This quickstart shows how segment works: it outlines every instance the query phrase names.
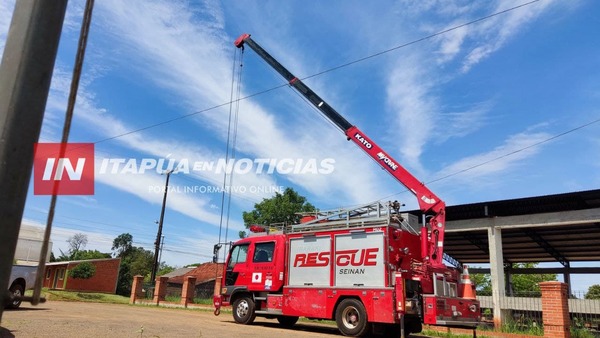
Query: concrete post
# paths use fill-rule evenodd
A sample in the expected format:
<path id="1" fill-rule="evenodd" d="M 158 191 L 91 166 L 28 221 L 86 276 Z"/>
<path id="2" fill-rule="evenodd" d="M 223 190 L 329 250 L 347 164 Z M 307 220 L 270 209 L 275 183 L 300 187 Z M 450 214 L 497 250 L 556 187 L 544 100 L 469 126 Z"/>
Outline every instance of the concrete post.
<path id="1" fill-rule="evenodd" d="M 137 276 L 134 276 L 133 281 L 130 299 L 130 304 L 135 304 L 135 302 L 138 298 L 142 298 L 143 296 L 143 276 L 139 275 L 135 275 Z"/>
<path id="2" fill-rule="evenodd" d="M 496 328 L 500 328 L 504 320 L 504 315 L 501 306 L 501 301 L 505 296 L 505 282 L 503 264 L 502 239 L 502 234 L 501 229 L 492 226 L 488 230 L 488 237 L 490 257 L 490 268 L 492 288 L 492 303 L 494 315 L 494 325 Z"/>
<path id="3" fill-rule="evenodd" d="M 559 338 L 570 338 L 570 322 L 568 302 L 568 286 L 567 284 L 555 281 L 548 282 L 543 282 L 539 283 L 542 295 L 542 307 L 544 330 L 544 337 Z"/>
<path id="4" fill-rule="evenodd" d="M 160 301 L 164 301 L 166 296 L 167 288 L 168 277 L 157 277 L 156 279 L 154 293 L 153 302 L 157 305 L 159 305 Z"/>
<path id="5" fill-rule="evenodd" d="M 196 277 L 191 276 L 187 276 L 184 280 L 182 291 L 181 300 L 181 304 L 185 307 L 187 307 L 188 303 L 193 303 L 194 293 L 195 295 L 195 289 Z"/>

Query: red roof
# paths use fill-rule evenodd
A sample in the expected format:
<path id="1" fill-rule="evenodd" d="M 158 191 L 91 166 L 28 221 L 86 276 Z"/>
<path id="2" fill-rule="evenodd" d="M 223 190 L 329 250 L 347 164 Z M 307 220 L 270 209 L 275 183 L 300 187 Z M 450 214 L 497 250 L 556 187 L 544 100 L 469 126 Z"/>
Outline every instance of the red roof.
<path id="1" fill-rule="evenodd" d="M 183 284 L 183 281 L 189 276 L 196 277 L 196 284 L 198 284 L 213 280 L 221 277 L 224 265 L 223 263 L 213 263 L 211 262 L 202 264 L 190 271 L 182 275 L 169 278 L 168 283 Z"/>

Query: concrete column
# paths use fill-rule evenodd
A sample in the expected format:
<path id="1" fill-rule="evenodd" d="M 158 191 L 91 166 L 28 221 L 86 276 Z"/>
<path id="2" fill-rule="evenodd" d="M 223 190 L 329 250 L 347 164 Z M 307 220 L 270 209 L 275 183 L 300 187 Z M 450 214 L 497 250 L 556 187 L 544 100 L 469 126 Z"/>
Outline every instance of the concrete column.
<path id="1" fill-rule="evenodd" d="M 135 275 L 137 276 L 134 276 L 133 281 L 130 299 L 130 304 L 135 304 L 136 300 L 143 297 L 143 276 L 139 275 Z"/>
<path id="2" fill-rule="evenodd" d="M 539 283 L 542 295 L 542 307 L 544 330 L 544 337 L 559 338 L 570 338 L 570 322 L 568 302 L 568 286 L 567 284 L 555 281 L 548 282 L 543 282 Z"/>
<path id="3" fill-rule="evenodd" d="M 193 303 L 194 293 L 195 295 L 195 289 L 196 277 L 191 276 L 187 276 L 184 280 L 182 291 L 181 300 L 181 304 L 187 307 L 188 303 Z"/>
<path id="4" fill-rule="evenodd" d="M 503 265 L 502 236 L 501 229 L 492 226 L 488 230 L 488 236 L 490 259 L 490 267 L 492 290 L 492 303 L 494 315 L 494 326 L 497 328 L 501 327 L 504 319 L 503 313 L 501 307 L 501 300 L 505 295 L 505 282 Z"/>
<path id="5" fill-rule="evenodd" d="M 157 305 L 159 305 L 160 301 L 164 301 L 166 296 L 167 288 L 168 277 L 157 277 L 156 279 L 154 293 L 153 302 Z"/>

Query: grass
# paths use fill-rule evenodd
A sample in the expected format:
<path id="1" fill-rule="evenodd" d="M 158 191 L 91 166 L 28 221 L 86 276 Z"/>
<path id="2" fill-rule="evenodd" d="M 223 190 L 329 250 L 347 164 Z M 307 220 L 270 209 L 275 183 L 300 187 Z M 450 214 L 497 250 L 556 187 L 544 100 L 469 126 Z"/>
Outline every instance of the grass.
<path id="1" fill-rule="evenodd" d="M 129 297 L 126 297 L 118 295 L 101 293 L 93 293 L 73 291 L 51 290 L 44 288 L 42 290 L 42 296 L 48 300 L 55 301 L 67 301 L 90 302 L 102 303 L 125 304 L 129 304 Z"/>
<path id="2" fill-rule="evenodd" d="M 430 337 L 434 337 L 455 338 L 471 338 L 473 337 L 472 333 L 471 335 L 463 334 L 457 334 L 446 332 L 441 332 L 433 330 L 428 330 L 424 329 L 423 331 L 418 334 L 420 335 L 424 335 Z M 483 338 L 488 337 L 483 335 L 479 335 L 477 336 Z"/>

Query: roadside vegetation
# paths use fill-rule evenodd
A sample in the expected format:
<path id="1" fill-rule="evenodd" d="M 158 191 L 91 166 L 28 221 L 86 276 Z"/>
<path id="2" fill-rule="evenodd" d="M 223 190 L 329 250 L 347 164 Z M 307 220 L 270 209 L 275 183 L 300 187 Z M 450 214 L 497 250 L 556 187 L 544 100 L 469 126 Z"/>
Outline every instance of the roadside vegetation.
<path id="1" fill-rule="evenodd" d="M 50 290 L 46 288 L 42 288 L 42 296 L 46 298 L 46 300 L 53 301 L 66 301 L 89 302 L 103 303 L 124 304 L 129 304 L 129 297 L 120 296 L 120 295 L 100 293 L 93 293 L 72 291 L 54 290 Z M 25 294 L 30 294 L 33 292 L 29 291 Z"/>

